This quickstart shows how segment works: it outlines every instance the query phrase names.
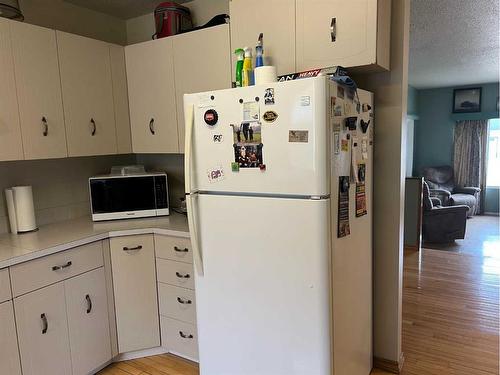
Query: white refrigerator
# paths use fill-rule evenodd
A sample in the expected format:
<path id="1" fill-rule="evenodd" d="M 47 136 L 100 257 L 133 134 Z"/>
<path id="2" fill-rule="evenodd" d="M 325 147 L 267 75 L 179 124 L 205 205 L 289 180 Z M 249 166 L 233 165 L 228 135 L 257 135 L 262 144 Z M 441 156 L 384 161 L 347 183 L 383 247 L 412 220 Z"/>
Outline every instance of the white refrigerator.
<path id="1" fill-rule="evenodd" d="M 200 375 L 369 375 L 372 362 L 372 181 L 373 95 L 367 91 L 341 86 L 323 76 L 279 83 L 185 95 L 184 104 L 186 122 L 185 145 L 185 174 L 188 217 L 194 256 Z"/>

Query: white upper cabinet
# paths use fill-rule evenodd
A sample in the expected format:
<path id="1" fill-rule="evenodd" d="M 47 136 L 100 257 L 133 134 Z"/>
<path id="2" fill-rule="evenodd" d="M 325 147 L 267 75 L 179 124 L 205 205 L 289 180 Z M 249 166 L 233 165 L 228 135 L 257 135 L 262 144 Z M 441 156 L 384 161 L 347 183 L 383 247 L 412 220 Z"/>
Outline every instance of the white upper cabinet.
<path id="1" fill-rule="evenodd" d="M 18 108 L 18 104 L 16 94 L 16 89 L 10 33 L 9 22 L 5 19 L 0 18 L 0 161 L 11 160 L 18 160 L 23 159 L 23 151 Z"/>
<path id="2" fill-rule="evenodd" d="M 390 9 L 390 0 L 296 0 L 296 58 L 298 71 L 339 65 L 347 68 L 352 67 L 364 67 L 376 70 L 389 68 Z"/>
<path id="3" fill-rule="evenodd" d="M 69 156 L 79 156 L 113 154 L 117 154 L 116 134 L 111 68 L 109 44 L 104 42 L 63 32 L 56 31 L 59 55 L 63 101 L 68 149 Z"/>
<path id="4" fill-rule="evenodd" d="M 183 94 L 231 88 L 231 70 L 229 25 L 227 24 L 178 35 L 173 37 L 174 64 L 175 78 L 175 92 L 177 108 L 177 114 L 179 145 L 180 154 L 184 152 L 184 136 L 185 130 L 183 100 Z"/>
<path id="5" fill-rule="evenodd" d="M 264 53 L 266 65 L 275 65 L 277 68 L 278 75 L 296 72 L 295 55 L 295 0 L 255 0 L 251 1 L 245 0 L 230 0 L 230 6 L 231 28 L 231 44 L 233 80 L 234 76 L 236 58 L 233 53 L 235 49 L 240 48 L 249 47 L 254 48 L 258 39 L 259 33 L 264 33 Z"/>
<path id="6" fill-rule="evenodd" d="M 10 22 L 15 71 L 15 75 L 25 159 L 58 158 L 67 156 L 66 138 L 62 102 L 56 39 L 55 31 L 50 29 L 40 27 L 20 22 Z"/>
<path id="7" fill-rule="evenodd" d="M 133 152 L 138 153 L 179 153 L 175 93 L 172 38 L 164 38 L 159 40 L 150 41 L 125 47 L 131 125 Z M 199 61 L 196 51 L 192 51 L 191 59 Z"/>
<path id="8" fill-rule="evenodd" d="M 115 115 L 117 144 L 117 153 L 122 154 L 131 153 L 132 151 L 129 109 L 126 71 L 125 60 L 125 54 L 124 47 L 122 46 L 112 44 L 109 45 L 110 51 L 111 67 L 113 90 L 113 95 Z"/>

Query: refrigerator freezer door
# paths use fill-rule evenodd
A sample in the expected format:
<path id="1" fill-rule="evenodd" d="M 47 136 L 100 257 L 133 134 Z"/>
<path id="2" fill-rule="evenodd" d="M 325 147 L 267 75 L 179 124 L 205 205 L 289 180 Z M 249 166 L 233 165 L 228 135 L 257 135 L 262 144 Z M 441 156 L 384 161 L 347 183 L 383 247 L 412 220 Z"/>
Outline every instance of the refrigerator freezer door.
<path id="1" fill-rule="evenodd" d="M 329 375 L 331 370 L 330 301 L 329 200 L 282 199 L 210 195 L 200 194 L 197 201 L 197 217 L 203 224 L 199 230 L 200 246 L 204 267 L 204 276 L 196 276 L 197 323 L 199 339 L 200 375 L 292 375 L 296 374 Z"/>
<path id="2" fill-rule="evenodd" d="M 267 85 L 217 91 L 185 96 L 186 126 L 186 134 L 192 137 L 186 141 L 186 174 L 190 176 L 191 191 L 208 191 L 305 196 L 323 196 L 329 194 L 329 168 L 326 114 L 326 77 L 319 77 L 288 82 L 272 83 Z M 194 116 L 188 115 L 190 110 Z"/>

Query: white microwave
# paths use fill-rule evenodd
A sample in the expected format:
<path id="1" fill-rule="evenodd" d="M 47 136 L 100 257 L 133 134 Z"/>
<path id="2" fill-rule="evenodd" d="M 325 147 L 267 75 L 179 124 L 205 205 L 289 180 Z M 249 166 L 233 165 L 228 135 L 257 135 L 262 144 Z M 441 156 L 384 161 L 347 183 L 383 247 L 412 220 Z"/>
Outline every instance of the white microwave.
<path id="1" fill-rule="evenodd" d="M 89 185 L 92 219 L 94 221 L 150 217 L 169 215 L 169 209 L 167 175 L 164 173 L 148 173 L 144 174 L 114 175 L 97 176 L 89 178 Z"/>

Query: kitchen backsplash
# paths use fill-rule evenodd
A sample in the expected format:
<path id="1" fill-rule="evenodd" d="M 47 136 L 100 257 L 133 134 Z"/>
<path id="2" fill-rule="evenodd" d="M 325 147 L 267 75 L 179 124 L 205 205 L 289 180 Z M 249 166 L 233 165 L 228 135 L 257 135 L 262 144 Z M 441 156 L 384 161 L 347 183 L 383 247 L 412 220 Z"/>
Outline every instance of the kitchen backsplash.
<path id="1" fill-rule="evenodd" d="M 147 170 L 162 170 L 167 172 L 169 181 L 169 194 L 172 207 L 178 207 L 180 202 L 179 198 L 184 195 L 184 186 L 183 155 L 153 155 L 118 155 L 72 158 L 26 161 L 0 162 L 0 234 L 9 232 L 9 226 L 4 189 L 16 185 L 32 185 L 36 215 L 37 225 L 42 225 L 75 218 L 90 215 L 90 209 L 88 187 L 88 178 L 93 175 L 109 173 L 112 166 L 117 165 L 143 164 Z"/>

